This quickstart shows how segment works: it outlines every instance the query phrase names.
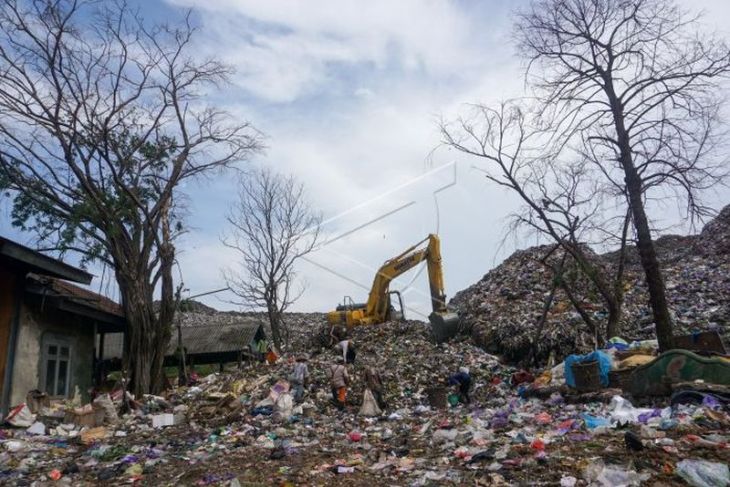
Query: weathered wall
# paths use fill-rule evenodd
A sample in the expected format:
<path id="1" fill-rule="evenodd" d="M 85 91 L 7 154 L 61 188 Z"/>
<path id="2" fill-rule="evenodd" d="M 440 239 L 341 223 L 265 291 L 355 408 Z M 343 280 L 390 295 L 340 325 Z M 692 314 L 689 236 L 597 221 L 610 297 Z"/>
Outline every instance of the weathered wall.
<path id="1" fill-rule="evenodd" d="M 15 405 L 24 402 L 28 391 L 40 388 L 42 360 L 42 340 L 46 333 L 55 334 L 69 338 L 72 344 L 69 383 L 69 394 L 73 395 L 74 390 L 77 385 L 84 400 L 88 399 L 88 390 L 92 385 L 93 357 L 94 344 L 93 335 L 93 326 L 81 318 L 74 317 L 69 314 L 52 309 L 41 312 L 25 302 L 22 310 L 20 331 L 13 374 L 11 404 Z"/>

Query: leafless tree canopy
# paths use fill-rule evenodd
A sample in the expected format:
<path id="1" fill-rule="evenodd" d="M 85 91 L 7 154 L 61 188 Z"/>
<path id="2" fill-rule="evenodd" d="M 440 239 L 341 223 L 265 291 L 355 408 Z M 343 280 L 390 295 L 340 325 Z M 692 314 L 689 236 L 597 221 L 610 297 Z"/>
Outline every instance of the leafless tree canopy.
<path id="1" fill-rule="evenodd" d="M 616 201 L 610 186 L 604 182 L 591 163 L 578 155 L 576 159 L 566 159 L 566 150 L 549 151 L 551 131 L 541 127 L 539 116 L 524 109 L 529 101 L 507 101 L 494 108 L 478 105 L 472 107 L 468 115 L 441 126 L 442 142 L 448 146 L 486 161 L 484 174 L 487 179 L 517 194 L 522 202 L 521 208 L 511 216 L 510 230 L 516 232 L 525 228 L 557 246 L 557 255 L 563 255 L 561 264 L 554 267 L 555 277 L 592 332 L 601 340 L 597 323 L 581 308 L 564 276 L 566 254 L 595 287 L 608 308 L 608 320 L 605 331 L 608 338 L 616 335 L 621 316 L 623 264 L 612 273 L 597 262 L 587 245 L 597 239 L 624 250 L 627 239 L 625 210 L 619 214 L 611 210 L 623 200 Z M 557 260 L 545 258 L 545 263 Z"/>
<path id="2" fill-rule="evenodd" d="M 302 294 L 304 287 L 295 288 L 295 265 L 299 258 L 312 251 L 318 241 L 321 218 L 311 208 L 307 202 L 303 186 L 293 178 L 276 174 L 267 169 L 261 169 L 243 179 L 240 184 L 238 201 L 231 207 L 228 217 L 232 230 L 223 240 L 225 245 L 235 250 L 240 259 L 237 266 L 224 270 L 224 276 L 229 286 L 239 299 L 238 304 L 253 309 L 265 309 L 268 315 L 273 339 L 277 347 L 281 347 L 286 330 L 281 316 Z"/>
<path id="3" fill-rule="evenodd" d="M 730 68 L 730 54 L 725 41 L 700 33 L 697 21 L 673 2 L 664 0 L 537 0 L 518 18 L 516 34 L 520 50 L 529 61 L 528 81 L 541 99 L 545 113 L 557 124 L 556 141 L 570 144 L 596 165 L 621 192 L 626 187 L 621 144 L 625 141 L 646 198 L 663 198 L 671 192 L 685 202 L 689 217 L 704 217 L 712 211 L 702 203 L 701 192 L 721 180 L 727 173 L 727 159 L 716 152 L 724 134 L 719 128 L 718 115 L 721 102 L 719 80 L 727 75 Z"/>
<path id="4" fill-rule="evenodd" d="M 130 329 L 129 353 L 136 392 L 147 392 L 160 387 L 162 358 L 169 335 L 173 290 L 171 270 L 175 256 L 173 239 L 182 228 L 175 196 L 181 182 L 240 161 L 259 148 L 258 136 L 247 123 L 235 122 L 222 111 L 206 105 L 202 99 L 206 89 L 218 87 L 226 78 L 229 68 L 215 60 L 197 60 L 191 51 L 194 29 L 187 17 L 177 25 L 148 25 L 124 3 L 111 2 L 6 0 L 0 13 L 0 188 L 9 189 L 14 201 L 13 215 L 15 224 L 36 232 L 46 247 L 80 252 L 90 259 L 100 259 L 114 267 Z M 159 286 L 163 305 L 158 315 L 152 309 L 153 293 Z"/>
<path id="5" fill-rule="evenodd" d="M 447 126 L 443 135 L 447 144 L 495 163 L 499 170 L 489 179 L 516 192 L 526 204 L 526 212 L 516 220 L 550 237 L 571 253 L 565 242 L 599 232 L 618 237 L 625 244 L 630 221 L 646 279 L 660 347 L 666 349 L 672 346 L 672 325 L 656 253 L 647 208 L 654 209 L 654 201 L 675 198 L 685 205 L 689 218 L 700 218 L 712 212 L 702 201 L 702 191 L 724 180 L 727 170 L 726 157 L 718 151 L 723 135 L 718 128 L 721 102 L 719 81 L 730 72 L 730 53 L 724 41 L 698 32 L 699 22 L 668 0 L 535 0 L 516 17 L 515 34 L 521 55 L 527 60 L 527 83 L 534 91 L 536 117 L 526 124 L 522 109 L 513 106 L 494 110 L 480 107 L 479 123 L 461 120 L 457 132 Z M 542 147 L 543 155 L 534 155 L 525 145 L 532 142 Z M 617 279 L 612 292 L 600 293 L 607 298 L 611 293 L 621 298 Z M 601 289 L 600 280 L 592 280 Z"/>

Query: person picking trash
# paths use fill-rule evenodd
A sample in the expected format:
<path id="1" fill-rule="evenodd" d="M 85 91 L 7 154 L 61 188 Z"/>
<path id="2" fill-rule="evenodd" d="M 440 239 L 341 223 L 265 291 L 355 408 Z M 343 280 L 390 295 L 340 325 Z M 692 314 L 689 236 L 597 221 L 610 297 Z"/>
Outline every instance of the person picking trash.
<path id="1" fill-rule="evenodd" d="M 339 342 L 336 346 L 337 349 L 342 352 L 343 360 L 348 364 L 353 364 L 355 360 L 356 354 L 355 346 L 353 344 L 352 340 L 345 339 Z"/>
<path id="2" fill-rule="evenodd" d="M 307 361 L 307 357 L 303 356 L 298 356 L 294 365 L 293 371 L 289 378 L 291 383 L 293 386 L 293 398 L 296 403 L 301 403 L 303 399 L 305 387 L 306 387 L 309 377 L 309 373 Z"/>
<path id="3" fill-rule="evenodd" d="M 464 404 L 470 404 L 470 396 L 469 396 L 472 380 L 468 367 L 460 367 L 457 373 L 450 376 L 447 383 L 451 386 L 458 385 L 459 401 Z"/>
<path id="4" fill-rule="evenodd" d="M 328 371 L 328 375 L 330 379 L 331 389 L 334 402 L 338 409 L 343 410 L 346 404 L 347 388 L 349 384 L 349 376 L 346 367 L 344 357 L 337 356 L 336 363 L 331 365 Z"/>
<path id="5" fill-rule="evenodd" d="M 387 406 L 384 400 L 383 393 L 383 386 L 381 374 L 377 368 L 371 365 L 365 366 L 364 375 L 364 379 L 366 386 L 372 393 L 376 401 L 378 406 L 381 410 L 385 410 Z"/>

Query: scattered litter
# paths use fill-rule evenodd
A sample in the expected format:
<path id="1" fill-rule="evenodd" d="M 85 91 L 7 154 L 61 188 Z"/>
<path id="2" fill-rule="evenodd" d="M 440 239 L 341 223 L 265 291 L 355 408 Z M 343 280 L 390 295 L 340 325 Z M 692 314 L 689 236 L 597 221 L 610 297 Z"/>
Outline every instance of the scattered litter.
<path id="1" fill-rule="evenodd" d="M 724 487 L 730 485 L 730 471 L 727 464 L 712 462 L 704 460 L 687 459 L 678 462 L 677 466 L 676 473 L 689 484 L 694 487 Z"/>

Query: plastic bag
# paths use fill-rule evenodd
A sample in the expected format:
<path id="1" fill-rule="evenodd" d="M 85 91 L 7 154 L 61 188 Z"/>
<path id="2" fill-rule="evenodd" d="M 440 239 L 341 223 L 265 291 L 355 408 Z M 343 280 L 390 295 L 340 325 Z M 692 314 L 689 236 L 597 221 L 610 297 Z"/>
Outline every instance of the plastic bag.
<path id="1" fill-rule="evenodd" d="M 382 412 L 377 403 L 375 399 L 373 394 L 370 389 L 366 389 L 363 398 L 363 402 L 359 412 L 359 415 L 369 417 L 380 416 Z"/>
<path id="2" fill-rule="evenodd" d="M 702 460 L 687 459 L 679 462 L 677 465 L 676 473 L 689 484 L 694 487 L 725 487 L 730 485 L 730 471 L 727 464 L 713 462 Z"/>
<path id="3" fill-rule="evenodd" d="M 11 410 L 6 419 L 6 422 L 13 426 L 27 428 L 31 426 L 35 421 L 35 417 L 26 403 L 22 403 Z"/>
<path id="4" fill-rule="evenodd" d="M 280 394 L 275 404 L 275 410 L 284 418 L 288 418 L 292 415 L 293 405 L 293 397 L 288 393 Z"/>
<path id="5" fill-rule="evenodd" d="M 605 418 L 594 416 L 589 415 L 584 413 L 581 416 L 584 421 L 587 428 L 590 429 L 594 429 L 600 427 L 610 427 L 611 425 L 610 421 Z"/>
<path id="6" fill-rule="evenodd" d="M 609 383 L 608 373 L 613 369 L 612 357 L 605 352 L 595 351 L 585 355 L 571 355 L 566 358 L 564 362 L 564 367 L 565 381 L 568 386 L 572 387 L 576 387 L 575 379 L 572 368 L 573 363 L 580 363 L 592 361 L 598 361 L 600 381 L 604 387 L 608 387 Z"/>
<path id="7" fill-rule="evenodd" d="M 104 411 L 104 422 L 112 423 L 116 423 L 118 420 L 118 414 L 115 406 L 109 394 L 102 394 L 97 397 L 93 400 L 92 405 L 94 409 L 100 409 Z"/>
<path id="8" fill-rule="evenodd" d="M 597 461 L 587 466 L 584 470 L 583 475 L 590 485 L 605 487 L 619 487 L 640 486 L 642 482 L 650 478 L 650 474 L 640 474 L 633 470 L 628 470 L 616 465 L 606 465 L 600 460 Z"/>
<path id="9" fill-rule="evenodd" d="M 655 411 L 650 408 L 636 408 L 626 399 L 617 395 L 612 398 L 610 405 L 611 412 L 610 414 L 612 421 L 621 424 L 639 422 L 639 417 L 643 414 L 651 414 Z"/>

